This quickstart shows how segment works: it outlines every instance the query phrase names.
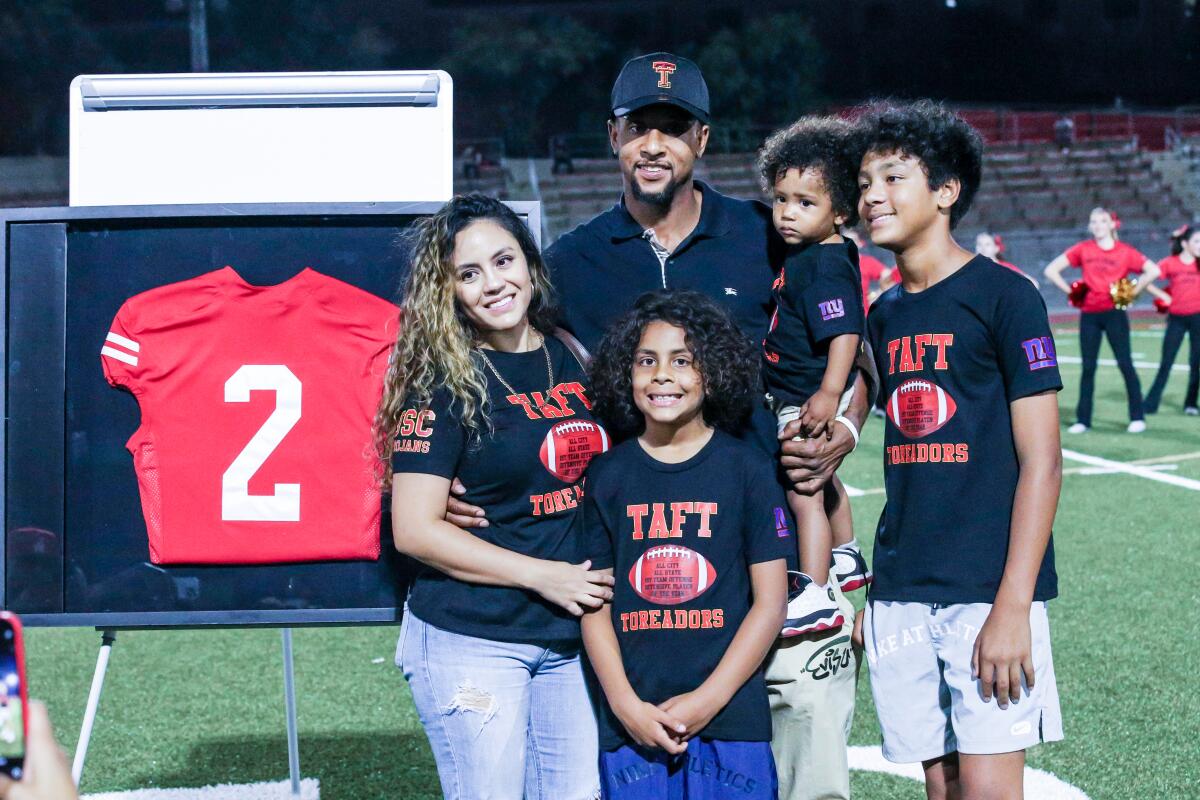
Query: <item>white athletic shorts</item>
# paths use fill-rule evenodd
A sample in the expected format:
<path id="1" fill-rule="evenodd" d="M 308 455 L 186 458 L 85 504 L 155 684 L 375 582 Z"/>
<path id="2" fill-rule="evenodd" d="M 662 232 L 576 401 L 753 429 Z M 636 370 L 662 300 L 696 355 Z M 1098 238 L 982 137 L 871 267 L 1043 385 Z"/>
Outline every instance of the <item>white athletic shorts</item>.
<path id="1" fill-rule="evenodd" d="M 883 736 L 883 755 L 892 762 L 924 761 L 957 751 L 968 754 L 994 754 L 1022 750 L 1039 743 L 1063 739 L 1062 721 L 1052 659 L 1046 604 L 1035 600 L 1030 611 L 1031 640 L 1035 682 L 1032 692 L 1023 684 L 1020 700 L 1001 710 L 995 699 L 984 703 L 979 680 L 971 678 L 971 660 L 976 637 L 991 608 L 991 604 L 957 604 L 946 606 L 912 602 L 874 601 L 867 603 L 863 632 L 872 690 Z"/>

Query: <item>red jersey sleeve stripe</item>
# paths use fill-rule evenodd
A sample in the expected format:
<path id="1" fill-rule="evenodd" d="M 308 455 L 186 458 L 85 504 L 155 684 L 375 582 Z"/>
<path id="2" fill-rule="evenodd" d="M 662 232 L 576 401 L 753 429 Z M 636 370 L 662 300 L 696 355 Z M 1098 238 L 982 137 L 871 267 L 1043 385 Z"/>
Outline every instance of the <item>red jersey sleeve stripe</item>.
<path id="1" fill-rule="evenodd" d="M 140 352 L 140 345 L 136 342 L 121 335 L 115 332 L 111 331 L 105 336 L 107 341 L 125 348 L 134 352 Z"/>
<path id="2" fill-rule="evenodd" d="M 138 358 L 124 352 L 108 346 L 104 346 L 101 350 L 101 354 L 114 359 L 133 366 L 138 366 Z"/>

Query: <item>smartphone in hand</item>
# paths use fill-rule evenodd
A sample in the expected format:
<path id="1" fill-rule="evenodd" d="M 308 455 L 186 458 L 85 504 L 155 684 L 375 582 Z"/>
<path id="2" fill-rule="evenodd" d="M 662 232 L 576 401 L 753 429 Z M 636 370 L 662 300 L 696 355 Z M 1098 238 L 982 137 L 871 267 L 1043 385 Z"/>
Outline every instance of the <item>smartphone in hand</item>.
<path id="1" fill-rule="evenodd" d="M 2 611 L 0 615 L 0 771 L 18 781 L 23 776 L 27 727 L 25 710 L 27 706 L 27 694 L 22 630 L 19 618 L 10 612 Z"/>

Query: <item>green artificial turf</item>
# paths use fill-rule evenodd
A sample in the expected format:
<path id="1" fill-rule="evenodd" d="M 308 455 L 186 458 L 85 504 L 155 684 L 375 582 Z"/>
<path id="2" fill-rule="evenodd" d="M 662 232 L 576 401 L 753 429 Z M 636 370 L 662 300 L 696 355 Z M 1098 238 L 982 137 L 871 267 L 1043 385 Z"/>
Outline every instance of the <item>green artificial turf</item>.
<path id="1" fill-rule="evenodd" d="M 1081 788 L 1092 798 L 1200 798 L 1196 768 L 1200 755 L 1200 701 L 1186 677 L 1200 658 L 1200 592 L 1195 576 L 1200 573 L 1200 492 L 1132 476 L 1078 474 L 1081 464 L 1069 460 L 1054 536 L 1061 597 L 1050 605 L 1055 662 L 1067 740 L 1032 749 L 1028 762 Z M 280 636 L 275 630 L 127 631 L 118 634 L 82 788 L 88 792 L 275 780 L 287 778 Z M 294 633 L 302 773 L 319 779 L 324 800 L 436 798 L 440 795 L 430 753 L 403 679 L 391 663 L 397 630 L 391 627 L 297 629 Z M 1175 372 L 1161 408 L 1144 435 L 1126 435 L 1124 390 L 1116 367 L 1100 366 L 1094 429 L 1083 436 L 1063 436 L 1068 449 L 1123 462 L 1200 452 L 1200 420 L 1180 413 L 1186 373 Z M 33 629 L 27 632 L 30 693 L 47 701 L 65 747 L 74 747 L 100 639 L 92 630 Z M 882 488 L 881 425 L 876 418 L 864 430 L 862 445 L 840 472 L 848 484 L 867 491 Z M 924 797 L 919 783 L 893 776 L 854 772 L 851 785 L 856 796 L 880 800 Z M 864 664 L 851 744 L 878 745 L 879 735 Z M 868 551 L 884 496 L 873 492 L 853 500 L 859 537 Z M 1080 367 L 1063 364 L 1062 427 L 1072 422 Z M 1134 337 L 1134 349 L 1145 361 L 1158 362 L 1161 326 Z M 1200 481 L 1200 458 L 1179 461 L 1168 473 Z M 1057 334 L 1060 357 L 1078 356 L 1077 335 L 1061 329 Z M 1141 369 L 1144 390 L 1154 371 Z"/>

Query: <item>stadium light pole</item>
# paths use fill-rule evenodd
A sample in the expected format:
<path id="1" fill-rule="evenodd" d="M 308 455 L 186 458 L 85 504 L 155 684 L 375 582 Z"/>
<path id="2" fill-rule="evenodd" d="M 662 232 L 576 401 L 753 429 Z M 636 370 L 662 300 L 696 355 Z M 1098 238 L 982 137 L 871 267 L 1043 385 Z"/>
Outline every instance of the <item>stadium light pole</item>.
<path id="1" fill-rule="evenodd" d="M 209 72 L 209 60 L 205 0 L 189 0 L 189 22 L 190 36 L 191 68 L 192 72 Z"/>

